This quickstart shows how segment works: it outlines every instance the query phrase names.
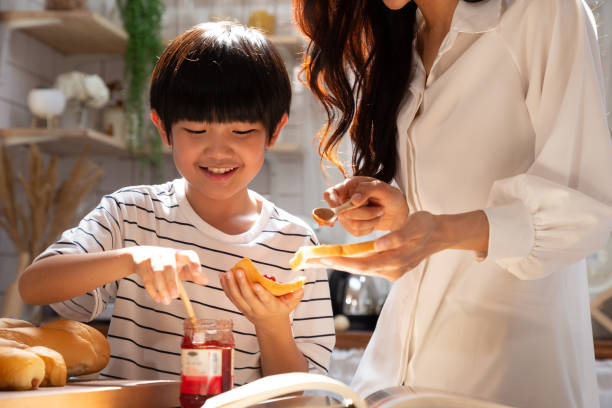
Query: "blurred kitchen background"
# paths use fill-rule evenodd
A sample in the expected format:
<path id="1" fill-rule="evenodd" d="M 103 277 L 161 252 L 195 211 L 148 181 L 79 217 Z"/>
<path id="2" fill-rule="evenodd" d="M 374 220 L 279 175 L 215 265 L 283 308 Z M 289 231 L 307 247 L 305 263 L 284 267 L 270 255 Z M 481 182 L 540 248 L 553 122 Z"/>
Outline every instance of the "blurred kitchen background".
<path id="1" fill-rule="evenodd" d="M 4 161 L 0 174 L 8 175 L 14 187 L 13 197 L 28 214 L 27 195 L 43 189 L 52 172 L 46 166 L 52 156 L 57 157 L 57 182 L 76 180 L 73 170 L 83 149 L 88 146 L 87 158 L 95 167 L 77 169 L 87 182 L 79 188 L 80 193 L 62 209 L 81 216 L 97 204 L 101 196 L 127 185 L 156 183 L 178 177 L 169 153 L 154 151 L 159 147 L 150 144 L 153 128 L 143 124 L 141 141 L 131 141 L 125 112 L 135 109 L 127 94 L 130 84 L 125 79 L 126 68 L 133 69 L 140 56 L 125 54 L 134 21 L 124 21 L 118 5 L 127 2 L 110 0 L 0 0 L 0 143 L 6 143 L 10 166 Z M 253 182 L 252 188 L 292 213 L 299 215 L 315 229 L 321 243 L 342 243 L 360 240 L 346 234 L 340 227 L 318 228 L 309 216 L 312 208 L 323 205 L 322 193 L 327 186 L 313 140 L 325 117 L 323 111 L 298 78 L 302 52 L 307 44 L 292 24 L 291 0 L 150 0 L 162 5 L 160 34 L 163 44 L 191 26 L 201 22 L 229 18 L 258 27 L 267 33 L 283 57 L 293 83 L 293 99 L 290 117 L 277 145 L 268 154 L 262 171 Z M 337 365 L 332 365 L 332 375 L 349 382 L 388 291 L 389 283 L 383 280 L 353 276 L 329 270 L 334 314 L 349 316 L 338 318 L 338 349 L 333 353 Z M 28 264 L 45 242 L 45 236 L 0 227 L 0 291 L 3 316 L 21 317 L 35 322 L 48 317 L 49 309 L 22 306 L 13 298 L 16 273 Z M 600 354 L 612 349 L 612 321 L 606 319 L 612 312 L 612 302 L 607 301 L 612 285 L 612 247 L 607 248 L 589 258 L 591 289 L 599 313 L 594 321 L 594 334 L 600 343 Z M 605 1 L 588 0 L 597 19 L 608 100 L 612 100 L 611 68 L 612 64 L 612 5 Z M 328 165 L 330 184 L 340 180 L 340 173 Z M 145 34 L 156 25 L 154 15 L 142 25 Z M 41 225 L 49 221 L 42 211 L 30 223 Z M 130 154 L 130 148 L 153 153 L 138 157 Z M 38 169 L 38 178 L 28 179 L 31 168 Z M 62 86 L 61 96 L 48 88 Z M 40 149 L 40 156 L 33 152 L 31 143 Z M 23 185 L 17 180 L 20 173 L 25 179 Z M 0 189 L 0 194 L 8 195 L 10 191 Z M 342 150 L 347 153 L 351 147 L 345 145 Z M 96 169 L 104 173 L 97 179 Z M 65 101 L 64 110 L 57 111 Z M 612 373 L 606 381 L 612 382 Z"/>

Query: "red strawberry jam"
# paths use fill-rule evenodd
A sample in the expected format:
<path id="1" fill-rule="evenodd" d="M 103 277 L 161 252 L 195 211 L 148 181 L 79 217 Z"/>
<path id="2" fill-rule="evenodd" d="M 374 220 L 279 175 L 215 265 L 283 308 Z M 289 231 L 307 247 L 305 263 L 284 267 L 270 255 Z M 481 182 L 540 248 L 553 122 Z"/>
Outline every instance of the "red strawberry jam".
<path id="1" fill-rule="evenodd" d="M 232 320 L 201 319 L 194 325 L 190 319 L 185 319 L 185 334 L 181 346 L 181 383 L 180 400 L 182 408 L 200 408 L 208 398 L 233 388 L 234 373 L 233 367 L 234 341 L 232 333 Z"/>

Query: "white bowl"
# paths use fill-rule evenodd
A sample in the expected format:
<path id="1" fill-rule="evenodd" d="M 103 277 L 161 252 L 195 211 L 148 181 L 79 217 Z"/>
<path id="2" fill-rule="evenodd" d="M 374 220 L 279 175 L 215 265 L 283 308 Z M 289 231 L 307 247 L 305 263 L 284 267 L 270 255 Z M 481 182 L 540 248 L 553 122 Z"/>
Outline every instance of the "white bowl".
<path id="1" fill-rule="evenodd" d="M 60 89 L 52 88 L 46 89 L 33 89 L 28 93 L 27 103 L 30 110 L 36 116 L 43 118 L 53 117 L 59 115 L 64 111 L 66 104 L 66 98 Z"/>

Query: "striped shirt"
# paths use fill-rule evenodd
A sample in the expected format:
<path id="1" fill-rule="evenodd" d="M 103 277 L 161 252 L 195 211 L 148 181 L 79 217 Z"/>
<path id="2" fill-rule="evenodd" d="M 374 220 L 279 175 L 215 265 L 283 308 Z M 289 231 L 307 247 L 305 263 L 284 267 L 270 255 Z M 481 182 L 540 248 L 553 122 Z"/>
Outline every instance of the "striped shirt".
<path id="1" fill-rule="evenodd" d="M 217 272 L 225 272 L 244 256 L 250 258 L 261 273 L 273 276 L 280 282 L 289 281 L 299 275 L 307 276 L 303 299 L 291 315 L 292 330 L 297 346 L 309 362 L 310 371 L 326 373 L 335 339 L 327 274 L 323 269 L 294 272 L 289 269 L 289 260 L 299 246 L 317 244 L 315 234 L 303 221 L 274 206 L 271 202 L 257 195 L 263 203 L 260 215 L 249 231 L 236 235 L 228 235 L 205 223 L 195 212 L 185 197 L 185 180 L 179 179 L 161 185 L 126 187 L 103 197 L 99 205 L 80 221 L 78 226 L 64 232 L 59 240 L 42 253 L 37 259 L 60 254 L 89 253 L 140 245 L 151 245 L 194 250 L 198 255 L 210 282 L 204 286 L 184 281 L 184 287 L 192 301 L 195 313 L 199 318 L 233 319 L 235 385 L 241 385 L 261 377 L 260 351 L 254 327 L 238 310 L 222 291 Z M 80 296 L 50 306 L 65 318 L 89 322 L 103 312 L 109 302 L 115 302 L 108 335 L 111 352 L 110 362 L 101 373 L 102 377 L 128 379 L 178 379 L 180 375 L 180 346 L 183 336 L 183 322 L 187 316 L 182 301 L 175 299 L 167 306 L 153 301 L 148 295 L 139 276 L 134 274 L 112 282 Z"/>

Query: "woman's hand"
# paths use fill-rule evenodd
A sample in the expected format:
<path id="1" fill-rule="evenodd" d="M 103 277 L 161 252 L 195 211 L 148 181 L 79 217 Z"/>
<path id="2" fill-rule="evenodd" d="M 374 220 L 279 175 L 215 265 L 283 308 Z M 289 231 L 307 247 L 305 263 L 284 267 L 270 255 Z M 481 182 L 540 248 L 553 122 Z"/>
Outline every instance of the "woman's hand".
<path id="1" fill-rule="evenodd" d="M 255 325 L 256 329 L 269 329 L 275 327 L 279 322 L 284 320 L 288 321 L 290 312 L 299 304 L 303 296 L 303 289 L 281 296 L 277 297 L 268 292 L 263 286 L 257 283 L 251 284 L 246 277 L 243 270 L 239 269 L 236 271 L 237 277 L 230 271 L 219 274 L 219 278 L 224 291 L 233 304 L 242 312 L 245 317 Z"/>
<path id="2" fill-rule="evenodd" d="M 482 255 L 486 254 L 488 243 L 488 221 L 484 212 L 479 210 L 470 213 L 447 215 L 436 215 L 423 211 L 417 212 L 409 216 L 400 228 L 380 238 L 375 241 L 375 252 L 355 257 L 329 257 L 312 259 L 307 263 L 364 275 L 380 276 L 392 281 L 399 279 L 405 273 L 416 267 L 426 258 L 435 253 L 445 249 L 460 249 L 476 251 Z"/>
<path id="3" fill-rule="evenodd" d="M 169 304 L 171 300 L 179 296 L 177 283 L 179 279 L 192 281 L 204 285 L 209 281 L 201 269 L 199 257 L 193 250 L 178 250 L 164 247 L 148 246 L 135 246 L 120 250 L 131 255 L 133 266 L 133 272 L 139 275 L 149 295 L 154 301 Z"/>
<path id="4" fill-rule="evenodd" d="M 348 232 L 356 236 L 366 235 L 375 230 L 394 230 L 403 224 L 409 213 L 405 197 L 400 190 L 374 178 L 358 176 L 348 179 L 326 190 L 323 197 L 331 207 L 336 207 L 350 200 L 353 204 L 358 205 L 367 201 L 367 205 L 357 208 L 341 212 L 338 217 L 341 224 Z"/>

